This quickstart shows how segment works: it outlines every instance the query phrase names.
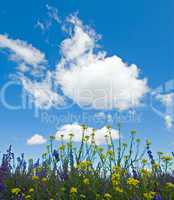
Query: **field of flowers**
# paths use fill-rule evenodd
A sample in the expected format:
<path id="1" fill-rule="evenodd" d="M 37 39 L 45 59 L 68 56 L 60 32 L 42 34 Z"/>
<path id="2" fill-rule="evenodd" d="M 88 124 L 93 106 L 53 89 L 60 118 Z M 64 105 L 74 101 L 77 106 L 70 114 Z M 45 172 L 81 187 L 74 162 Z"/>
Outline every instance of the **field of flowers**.
<path id="1" fill-rule="evenodd" d="M 151 150 L 151 142 L 147 140 L 144 149 L 140 149 L 140 140 L 137 136 L 136 131 L 131 131 L 130 136 L 130 141 L 126 144 L 120 136 L 117 143 L 113 142 L 110 132 L 111 128 L 108 125 L 108 131 L 105 138 L 107 146 L 103 147 L 96 145 L 95 140 L 95 129 L 90 136 L 85 136 L 85 130 L 88 128 L 83 124 L 83 132 L 81 144 L 77 146 L 73 141 L 73 134 L 69 133 L 69 140 L 65 142 L 63 134 L 61 137 L 61 142 L 57 146 L 54 136 L 51 136 L 45 152 L 40 159 L 35 161 L 31 159 L 26 162 L 24 154 L 16 158 L 10 146 L 6 153 L 2 155 L 2 159 L 0 167 L 0 200 L 63 200 L 84 200 L 82 199 L 92 200 L 174 200 L 174 177 L 173 166 L 174 154 L 169 155 L 159 152 L 154 155 Z"/>

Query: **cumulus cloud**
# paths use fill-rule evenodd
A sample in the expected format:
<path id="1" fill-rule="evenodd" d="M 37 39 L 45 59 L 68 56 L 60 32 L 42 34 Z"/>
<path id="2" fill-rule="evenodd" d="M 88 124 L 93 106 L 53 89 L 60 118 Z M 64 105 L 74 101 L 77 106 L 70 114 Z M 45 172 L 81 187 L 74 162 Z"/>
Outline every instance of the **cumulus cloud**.
<path id="1" fill-rule="evenodd" d="M 27 140 L 27 144 L 30 145 L 40 145 L 46 143 L 47 140 L 41 135 L 37 134 L 34 135 L 30 138 Z"/>
<path id="2" fill-rule="evenodd" d="M 68 140 L 70 138 L 70 134 L 73 134 L 73 138 L 72 138 L 74 142 L 81 142 L 82 136 L 83 131 L 82 126 L 81 126 L 77 124 L 67 124 L 63 126 L 57 131 L 56 135 L 55 135 L 57 140 L 59 140 L 61 139 L 61 135 L 63 135 L 64 140 Z M 95 131 L 95 140 L 97 145 L 105 144 L 106 142 L 106 137 L 105 139 L 106 134 L 107 136 L 109 135 L 109 131 L 107 127 L 104 126 L 104 127 Z M 114 129 L 112 129 L 110 130 L 113 140 L 117 140 L 119 137 L 118 131 Z M 85 131 L 85 136 L 91 136 L 91 135 L 93 132 L 93 128 L 89 127 Z"/>
<path id="3" fill-rule="evenodd" d="M 15 40 L 11 39 L 6 35 L 0 35 L 0 48 L 7 48 L 10 52 L 10 57 L 17 62 L 18 66 L 19 77 L 24 88 L 34 99 L 36 106 L 43 108 L 47 107 L 49 108 L 62 104 L 63 100 L 62 96 L 57 91 L 53 91 L 52 84 L 53 83 L 59 87 L 64 95 L 82 108 L 87 107 L 91 109 L 117 109 L 121 111 L 141 105 L 142 98 L 148 91 L 147 78 L 140 78 L 139 68 L 134 64 L 129 65 L 116 55 L 110 56 L 99 48 L 98 41 L 101 37 L 93 29 L 88 26 L 84 26 L 82 22 L 74 15 L 67 17 L 67 21 L 73 30 L 69 32 L 69 37 L 62 41 L 60 47 L 61 57 L 60 61 L 56 67 L 56 70 L 51 72 L 51 78 L 47 77 L 48 73 L 47 64 L 44 53 L 35 48 L 31 45 L 19 39 Z M 48 15 L 58 22 L 58 11 L 48 5 L 47 4 Z"/>
<path id="4" fill-rule="evenodd" d="M 26 63 L 31 65 L 35 65 L 42 64 L 46 62 L 45 57 L 45 55 L 37 49 L 32 46 L 32 45 L 27 43 L 27 42 L 17 39 L 16 40 L 12 39 L 11 39 L 6 35 L 4 35 L 0 34 L 0 48 L 8 49 L 10 52 L 10 58 L 13 60 L 18 61 L 22 61 Z"/>
<path id="5" fill-rule="evenodd" d="M 98 109 L 113 109 L 126 110 L 130 108 L 135 107 L 141 104 L 141 100 L 144 95 L 148 92 L 147 79 L 139 79 L 139 71 L 138 67 L 134 64 L 130 65 L 130 66 L 126 63 L 119 57 L 115 55 L 108 57 L 106 56 L 106 52 L 97 49 L 97 38 L 96 32 L 89 28 L 90 27 L 85 27 L 80 20 L 73 17 L 70 21 L 74 27 L 73 32 L 70 37 L 64 40 L 61 45 L 62 58 L 61 62 L 57 65 L 57 69 L 56 78 L 58 84 L 60 84 L 61 88 L 66 96 L 67 96 L 75 102 L 82 107 L 87 106 L 91 108 Z"/>

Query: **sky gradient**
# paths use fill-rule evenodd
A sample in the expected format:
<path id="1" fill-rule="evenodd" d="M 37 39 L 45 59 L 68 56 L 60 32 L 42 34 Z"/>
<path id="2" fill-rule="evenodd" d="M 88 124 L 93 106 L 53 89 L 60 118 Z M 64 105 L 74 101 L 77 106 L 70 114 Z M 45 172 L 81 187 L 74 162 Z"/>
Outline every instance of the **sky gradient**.
<path id="1" fill-rule="evenodd" d="M 169 81 L 174 79 L 174 61 L 173 57 L 174 47 L 174 26 L 173 15 L 174 3 L 172 0 L 162 1 L 164 0 L 154 1 L 145 0 L 123 1 L 119 0 L 107 2 L 97 0 L 83 2 L 79 0 L 72 2 L 66 0 L 54 1 L 39 0 L 37 1 L 18 1 L 2 0 L 0 4 L 0 35 L 5 36 L 11 39 L 24 41 L 44 54 L 47 62 L 45 71 L 51 71 L 60 70 L 56 67 L 62 58 L 62 54 L 60 48 L 63 40 L 67 38 L 67 31 L 62 30 L 69 26 L 66 20 L 69 15 L 77 16 L 83 22 L 84 26 L 89 25 L 96 33 L 101 35 L 101 39 L 97 42 L 102 50 L 106 51 L 109 58 L 115 55 L 123 59 L 123 63 L 134 64 L 138 67 L 138 78 L 142 80 L 147 77 L 149 90 L 142 100 L 142 104 L 133 110 L 137 114 L 135 120 L 123 120 L 122 134 L 125 139 L 129 137 L 130 130 L 137 129 L 138 135 L 143 141 L 147 138 L 151 139 L 153 143 L 153 149 L 156 151 L 171 151 L 174 146 L 173 113 L 174 103 L 166 100 L 166 95 L 171 95 L 172 99 L 174 85 L 172 81 L 169 87 Z M 11 52 L 2 47 L 2 37 L 0 43 L 0 90 L 1 94 L 0 107 L 0 131 L 1 138 L 0 147 L 0 151 L 4 151 L 11 143 L 16 153 L 25 152 L 27 156 L 36 156 L 43 151 L 44 145 L 28 145 L 26 140 L 37 134 L 41 135 L 46 138 L 50 135 L 54 134 L 63 126 L 67 124 L 78 123 L 86 123 L 91 127 L 102 128 L 105 124 L 110 124 L 116 129 L 117 120 L 109 120 L 111 117 L 115 119 L 118 111 L 116 108 L 110 109 L 97 109 L 93 108 L 87 111 L 83 109 L 76 103 L 71 107 L 65 110 L 52 108 L 47 110 L 39 109 L 39 114 L 34 112 L 37 110 L 35 107 L 17 110 L 11 110 L 4 106 L 3 97 L 4 86 L 14 79 L 12 77 L 18 73 L 19 60 L 15 57 L 11 58 L 8 56 Z M 9 87 L 5 94 L 7 101 L 13 105 L 21 103 L 21 95 L 24 87 L 20 84 L 15 86 Z M 152 97 L 153 91 L 160 86 L 163 86 L 158 95 Z M 127 116 L 132 109 L 130 108 L 120 113 L 121 116 Z M 167 127 L 165 119 L 169 115 L 171 124 Z M 60 93 L 65 95 L 65 91 L 59 86 Z M 77 23 L 70 26 L 78 27 Z M 37 60 L 37 66 L 42 66 Z M 67 51 L 63 56 L 67 57 Z M 68 101 L 72 100 L 68 96 Z M 166 111 L 168 107 L 169 114 Z"/>

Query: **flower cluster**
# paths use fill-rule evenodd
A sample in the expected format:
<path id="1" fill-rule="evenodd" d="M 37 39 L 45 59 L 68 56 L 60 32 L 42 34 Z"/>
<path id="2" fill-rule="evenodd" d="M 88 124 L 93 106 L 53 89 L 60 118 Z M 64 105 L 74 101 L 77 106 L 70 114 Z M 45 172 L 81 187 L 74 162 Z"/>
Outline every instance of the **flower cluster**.
<path id="1" fill-rule="evenodd" d="M 0 199 L 7 200 L 84 200 L 153 200 L 174 200 L 174 184 L 173 161 L 174 153 L 170 155 L 159 152 L 156 155 L 151 152 L 151 142 L 147 141 L 144 149 L 140 150 L 140 139 L 136 137 L 136 131 L 131 131 L 131 139 L 126 143 L 121 136 L 118 143 L 113 141 L 111 135 L 106 136 L 106 146 L 98 146 L 95 142 L 95 135 L 94 133 L 86 138 L 82 136 L 81 144 L 77 145 L 73 143 L 73 135 L 69 134 L 69 140 L 65 141 L 63 136 L 61 136 L 62 140 L 57 145 L 54 136 L 50 137 L 46 150 L 40 158 L 36 160 L 30 159 L 27 162 L 23 153 L 20 157 L 15 157 L 10 146 L 6 153 L 2 155 L 2 160 L 0 164 Z M 87 127 L 83 125 L 84 132 Z M 110 127 L 107 128 L 109 133 Z"/>

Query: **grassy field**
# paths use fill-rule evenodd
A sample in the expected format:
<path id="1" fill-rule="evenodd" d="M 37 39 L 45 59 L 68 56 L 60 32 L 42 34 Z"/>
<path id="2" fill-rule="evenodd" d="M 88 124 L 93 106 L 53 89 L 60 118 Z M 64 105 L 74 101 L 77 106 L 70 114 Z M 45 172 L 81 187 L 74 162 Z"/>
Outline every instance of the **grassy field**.
<path id="1" fill-rule="evenodd" d="M 2 155 L 2 159 L 0 167 L 0 200 L 21 200 L 25 199 L 32 200 L 84 200 L 82 199 L 92 200 L 174 200 L 174 174 L 172 170 L 174 157 L 172 151 L 170 155 L 161 152 L 157 152 L 153 155 L 151 148 L 151 142 L 147 140 L 143 150 L 140 147 L 140 141 L 135 130 L 131 131 L 130 136 L 130 141 L 124 142 L 120 136 L 117 143 L 113 142 L 110 132 L 111 128 L 109 126 L 105 138 L 107 144 L 103 147 L 96 145 L 95 140 L 95 129 L 90 136 L 85 136 L 85 131 L 87 127 L 83 125 L 83 132 L 81 144 L 77 146 L 73 141 L 73 134 L 69 133 L 69 140 L 65 141 L 63 135 L 61 135 L 61 141 L 58 146 L 55 141 L 55 137 L 51 136 L 44 152 L 40 159 L 34 161 L 33 159 L 26 161 L 23 153 L 20 157 L 15 157 L 10 146 L 6 153 Z"/>

